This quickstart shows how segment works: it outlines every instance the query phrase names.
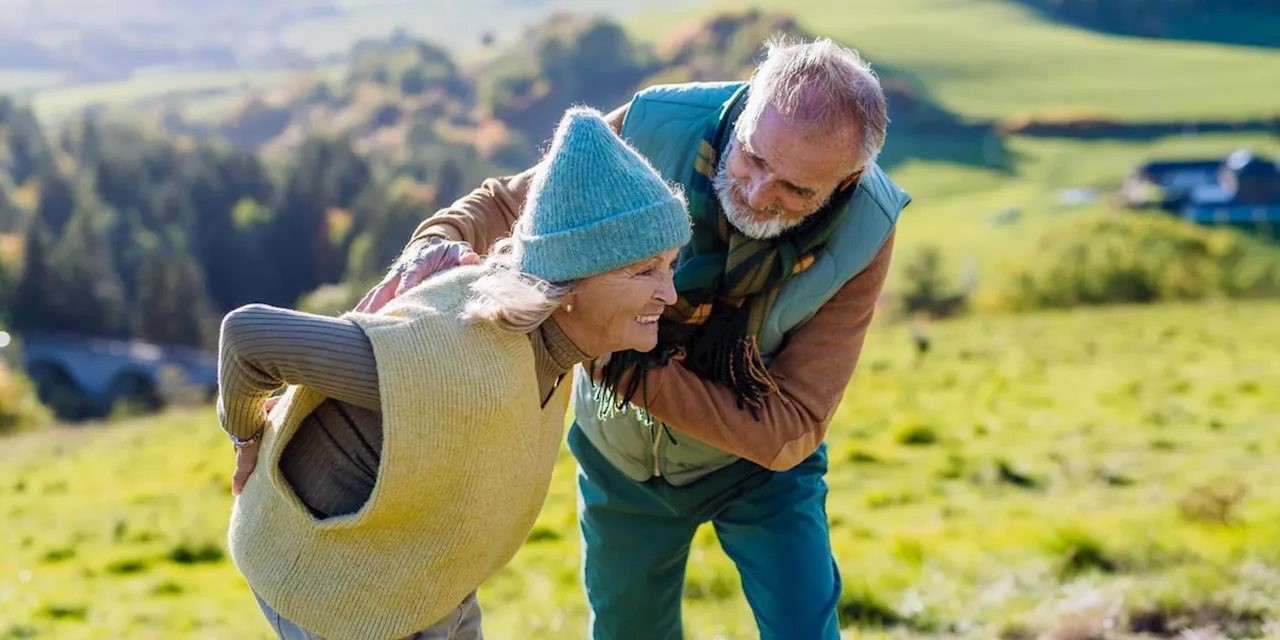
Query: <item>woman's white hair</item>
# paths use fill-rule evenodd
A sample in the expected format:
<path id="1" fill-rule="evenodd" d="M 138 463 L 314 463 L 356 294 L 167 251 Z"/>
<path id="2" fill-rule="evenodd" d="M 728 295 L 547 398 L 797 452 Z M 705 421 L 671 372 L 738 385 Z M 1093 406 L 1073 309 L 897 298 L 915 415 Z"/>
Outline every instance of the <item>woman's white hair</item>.
<path id="1" fill-rule="evenodd" d="M 504 238 L 496 243 L 482 265 L 486 272 L 472 284 L 473 297 L 465 303 L 462 319 L 469 322 L 490 321 L 503 330 L 520 333 L 529 333 L 546 321 L 574 288 L 574 282 L 551 283 L 518 270 L 511 238 Z"/>
<path id="2" fill-rule="evenodd" d="M 809 42 L 791 43 L 781 37 L 766 42 L 766 58 L 755 70 L 750 80 L 751 92 L 740 121 L 740 132 L 749 137 L 767 106 L 771 106 L 788 122 L 804 129 L 816 139 L 827 141 L 857 135 L 858 144 L 857 169 L 875 160 L 885 142 L 888 124 L 886 98 L 875 72 L 857 53 L 825 37 Z"/>

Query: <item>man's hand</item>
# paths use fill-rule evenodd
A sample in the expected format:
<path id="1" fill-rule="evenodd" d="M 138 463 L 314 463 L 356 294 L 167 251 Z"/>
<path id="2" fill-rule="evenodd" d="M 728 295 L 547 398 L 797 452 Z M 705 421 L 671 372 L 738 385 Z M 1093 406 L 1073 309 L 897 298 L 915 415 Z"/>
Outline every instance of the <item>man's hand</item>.
<path id="1" fill-rule="evenodd" d="M 369 291 L 355 308 L 356 312 L 375 313 L 393 299 L 416 286 L 428 277 L 457 266 L 479 264 L 480 258 L 467 243 L 439 238 L 433 238 L 412 246 L 379 284 Z"/>
<path id="2" fill-rule="evenodd" d="M 232 484 L 232 490 L 233 496 L 239 496 L 243 490 L 248 478 L 255 469 L 261 441 L 256 441 L 241 448 L 236 451 L 236 464 Z"/>

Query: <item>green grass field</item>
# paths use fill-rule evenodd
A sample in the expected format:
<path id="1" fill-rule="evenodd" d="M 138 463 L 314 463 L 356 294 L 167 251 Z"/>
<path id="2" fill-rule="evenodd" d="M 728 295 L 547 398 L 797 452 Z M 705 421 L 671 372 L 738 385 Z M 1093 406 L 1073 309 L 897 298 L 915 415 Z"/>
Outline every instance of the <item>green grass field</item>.
<path id="1" fill-rule="evenodd" d="M 904 328 L 878 322 L 828 439 L 831 462 L 829 511 L 835 548 L 846 584 L 842 612 L 875 623 L 847 628 L 849 637 L 997 637 L 1001 632 L 1054 630 L 1111 623 L 1121 630 L 1162 621 L 1176 633 L 1179 622 L 1233 624 L 1234 637 L 1261 637 L 1262 626 L 1280 615 L 1280 553 L 1273 542 L 1280 534 L 1276 429 L 1280 424 L 1280 397 L 1269 389 L 1280 373 L 1279 303 L 1123 308 L 1015 317 L 985 316 L 934 326 L 934 350 L 917 362 Z M 267 638 L 268 630 L 224 550 L 232 456 L 210 410 L 189 410 L 92 429 L 61 428 L 5 440 L 0 455 L 0 637 Z M 580 589 L 572 461 L 565 453 L 532 540 L 482 591 L 488 636 L 496 638 L 582 638 L 586 612 Z M 685 608 L 690 639 L 751 638 L 755 632 L 733 569 L 706 528 L 697 537 L 688 572 Z"/>
<path id="2" fill-rule="evenodd" d="M 1047 21 L 1008 0 L 758 0 L 750 6 L 790 13 L 809 31 L 831 37 L 853 47 L 876 64 L 888 65 L 909 75 L 949 110 L 972 117 L 1003 118 L 1019 115 L 1074 112 L 1104 115 L 1127 120 L 1168 120 L 1194 118 L 1240 118 L 1276 115 L 1280 110 L 1280 85 L 1272 79 L 1280 76 L 1280 50 L 1108 36 Z M 738 3 L 701 3 L 638 15 L 625 22 L 632 32 L 645 39 L 662 40 L 679 23 L 710 12 L 710 7 L 739 7 Z M 1272 30 L 1280 30 L 1279 19 Z"/>
<path id="3" fill-rule="evenodd" d="M 111 109 L 123 109 L 139 102 L 165 97 L 187 104 L 198 104 L 202 101 L 222 102 L 224 106 L 244 95 L 250 89 L 276 86 L 296 76 L 295 72 L 278 70 L 213 71 L 203 70 L 169 70 L 135 74 L 129 79 L 93 83 L 64 85 L 36 92 L 31 100 L 32 105 L 42 120 L 54 122 L 74 115 L 84 108 L 97 105 Z"/>
<path id="4" fill-rule="evenodd" d="M 846 592 L 841 604 L 850 638 L 1032 638 L 1045 631 L 1051 639 L 1178 637 L 1184 629 L 1219 625 L 1224 637 L 1280 637 L 1280 466 L 1280 393 L 1280 301 L 1098 309 L 1021 316 L 977 315 L 932 326 L 933 351 L 918 362 L 906 329 L 881 314 L 828 439 L 831 460 L 829 516 Z M 269 630 L 224 550 L 232 455 L 210 408 L 197 408 L 88 428 L 61 427 L 0 440 L 0 638 L 268 638 Z M 1107 36 L 1048 22 L 1005 0 L 806 0 L 787 7 L 809 29 L 853 45 L 873 61 L 907 73 L 942 105 L 966 117 L 995 118 L 1076 111 L 1136 121 L 1243 118 L 1280 113 L 1280 51 Z M 884 159 L 894 178 L 916 198 L 901 220 L 890 292 L 898 286 L 904 259 L 926 245 L 940 246 L 957 278 L 971 261 L 985 287 L 1001 277 L 1002 260 L 1026 247 L 1056 219 L 1101 209 L 1133 166 L 1152 157 L 1220 156 L 1242 147 L 1280 157 L 1280 138 L 1258 134 L 1185 136 L 1129 141 L 1090 141 L 1012 136 L 1000 141 L 917 137 L 891 129 Z M 556 470 L 550 496 L 530 543 L 481 592 L 489 638 L 583 638 L 587 613 L 580 589 L 572 459 L 565 453 Z M 268 74 L 149 74 L 124 82 L 48 89 L 36 98 L 42 116 L 63 115 L 93 101 L 122 105 L 174 91 L 201 95 L 185 101 L 191 115 L 212 116 L 247 86 L 268 86 L 287 77 Z M 696 537 L 684 602 L 689 639 L 751 639 L 756 633 L 732 567 L 707 527 Z M 362 21 L 311 23 L 294 35 L 322 48 L 418 19 L 439 30 L 464 19 L 397 0 L 343 0 Z M 645 39 L 661 40 L 677 25 L 725 5 L 693 2 L 627 16 L 623 23 Z M 1078 208 L 1059 204 L 1062 189 L 1098 187 L 1103 199 Z M 51 76 L 4 72 L 0 89 L 53 83 Z M 994 224 L 994 217 L 1011 208 L 1022 214 L 1012 223 Z"/>

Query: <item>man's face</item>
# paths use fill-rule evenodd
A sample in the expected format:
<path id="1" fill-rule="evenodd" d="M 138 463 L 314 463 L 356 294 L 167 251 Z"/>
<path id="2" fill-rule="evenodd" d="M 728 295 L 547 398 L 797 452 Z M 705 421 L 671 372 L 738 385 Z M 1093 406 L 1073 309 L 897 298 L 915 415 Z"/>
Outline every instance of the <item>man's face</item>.
<path id="1" fill-rule="evenodd" d="M 851 177 L 851 168 L 857 160 L 857 142 L 850 144 L 825 144 L 805 136 L 805 132 L 787 123 L 772 107 L 766 106 L 753 131 L 738 130 L 718 168 L 714 183 L 716 193 L 728 221 L 743 234 L 756 239 L 774 238 L 802 223 L 807 217 L 825 206 L 839 186 Z"/>

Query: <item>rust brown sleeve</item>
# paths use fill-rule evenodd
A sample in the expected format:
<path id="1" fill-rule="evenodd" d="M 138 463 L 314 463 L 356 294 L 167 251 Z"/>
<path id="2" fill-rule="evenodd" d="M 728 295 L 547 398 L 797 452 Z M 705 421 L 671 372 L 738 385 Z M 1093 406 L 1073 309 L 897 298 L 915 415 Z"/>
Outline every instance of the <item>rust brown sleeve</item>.
<path id="1" fill-rule="evenodd" d="M 768 368 L 781 391 L 767 398 L 758 423 L 746 409 L 738 409 L 734 393 L 723 385 L 705 380 L 676 363 L 651 371 L 649 412 L 672 427 L 712 445 L 773 470 L 789 470 L 816 451 L 852 377 L 888 271 L 894 238 L 892 233 L 869 265 L 840 289 L 808 322 L 795 331 Z"/>
<path id="2" fill-rule="evenodd" d="M 521 212 L 529 187 L 539 165 L 535 165 L 517 174 L 487 179 L 480 186 L 448 207 L 440 210 L 419 224 L 406 247 L 430 236 L 439 236 L 453 240 L 467 242 L 475 252 L 481 255 L 487 254 L 494 243 L 510 234 Z M 614 131 L 620 133 L 627 108 L 625 104 L 605 116 Z"/>

